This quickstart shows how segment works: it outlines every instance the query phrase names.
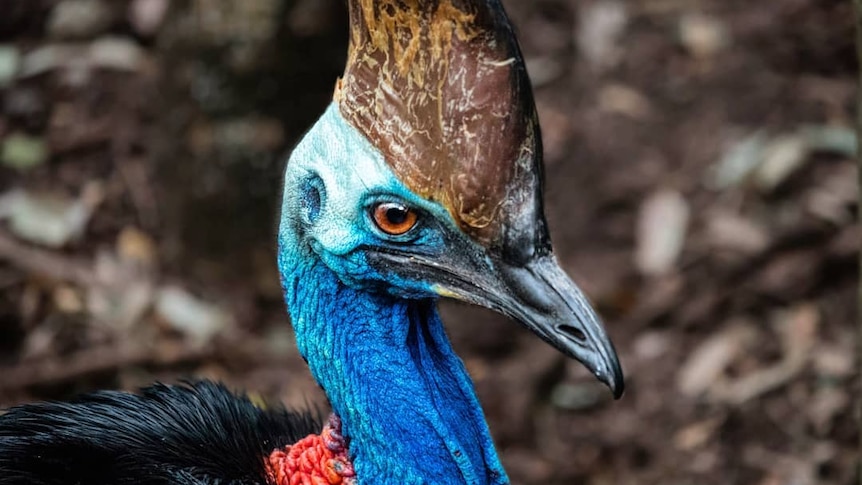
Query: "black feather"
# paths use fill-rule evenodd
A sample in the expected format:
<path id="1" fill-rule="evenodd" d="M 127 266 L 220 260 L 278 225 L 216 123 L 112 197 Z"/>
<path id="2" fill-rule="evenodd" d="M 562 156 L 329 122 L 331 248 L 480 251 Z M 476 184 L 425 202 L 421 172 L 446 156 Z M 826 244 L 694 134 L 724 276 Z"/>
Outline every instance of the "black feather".
<path id="1" fill-rule="evenodd" d="M 156 385 L 145 389 L 139 395 L 114 391 L 97 392 L 68 403 L 40 403 L 15 407 L 0 416 L 0 485 L 236 485 L 267 484 L 264 460 L 273 450 L 283 447 L 322 429 L 321 418 L 311 413 L 292 413 L 280 407 L 266 410 L 259 408 L 244 395 L 235 395 L 222 385 L 204 381 L 181 386 Z"/>

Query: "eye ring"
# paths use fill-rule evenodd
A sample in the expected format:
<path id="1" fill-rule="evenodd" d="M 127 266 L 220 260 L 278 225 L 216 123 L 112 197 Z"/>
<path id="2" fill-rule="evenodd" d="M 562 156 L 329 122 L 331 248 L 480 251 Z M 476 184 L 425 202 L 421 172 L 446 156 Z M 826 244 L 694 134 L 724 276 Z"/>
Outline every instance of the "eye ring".
<path id="1" fill-rule="evenodd" d="M 377 227 L 383 232 L 389 235 L 398 236 L 405 234 L 416 226 L 418 219 L 417 213 L 412 209 L 402 204 L 395 202 L 382 202 L 372 207 L 371 213 L 371 217 Z"/>

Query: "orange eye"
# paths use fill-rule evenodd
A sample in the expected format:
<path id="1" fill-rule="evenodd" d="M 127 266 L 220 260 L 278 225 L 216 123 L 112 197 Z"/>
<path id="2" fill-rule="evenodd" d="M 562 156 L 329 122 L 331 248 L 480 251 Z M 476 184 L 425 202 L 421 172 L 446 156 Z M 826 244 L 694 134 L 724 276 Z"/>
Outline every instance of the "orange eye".
<path id="1" fill-rule="evenodd" d="M 417 214 L 412 210 L 400 204 L 388 202 L 379 204 L 373 208 L 372 216 L 379 229 L 388 234 L 396 236 L 405 234 L 415 226 L 417 221 Z"/>

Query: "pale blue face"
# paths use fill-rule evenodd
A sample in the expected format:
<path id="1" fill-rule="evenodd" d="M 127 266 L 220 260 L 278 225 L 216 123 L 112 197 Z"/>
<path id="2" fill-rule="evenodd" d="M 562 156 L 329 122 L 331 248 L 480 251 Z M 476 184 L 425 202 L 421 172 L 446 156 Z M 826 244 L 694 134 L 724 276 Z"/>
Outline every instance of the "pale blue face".
<path id="1" fill-rule="evenodd" d="M 403 272 L 381 274 L 380 269 L 371 265 L 368 258 L 369 253 L 401 252 L 431 259 L 438 258 L 448 250 L 447 241 L 454 237 L 460 239 L 462 244 L 477 246 L 463 235 L 445 209 L 414 194 L 396 176 L 382 158 L 380 152 L 342 118 L 336 105 L 332 104 L 317 123 L 294 150 L 286 169 L 282 226 L 292 226 L 302 233 L 317 256 L 347 284 L 354 287 L 379 290 L 401 297 L 431 297 L 443 292 L 439 285 Z M 410 209 L 418 216 L 414 227 L 402 235 L 387 235 L 374 221 L 372 215 L 375 207 L 385 203 L 395 203 Z M 298 220 L 292 220 L 288 215 L 298 216 Z"/>

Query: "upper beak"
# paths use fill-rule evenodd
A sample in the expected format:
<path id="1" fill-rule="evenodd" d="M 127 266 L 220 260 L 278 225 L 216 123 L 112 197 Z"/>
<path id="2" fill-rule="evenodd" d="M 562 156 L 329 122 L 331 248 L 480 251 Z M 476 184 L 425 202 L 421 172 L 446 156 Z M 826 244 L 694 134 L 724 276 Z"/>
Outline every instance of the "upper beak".
<path id="1" fill-rule="evenodd" d="M 560 267 L 553 254 L 535 255 L 522 264 L 507 263 L 467 245 L 453 246 L 447 253 L 427 257 L 415 254 L 407 255 L 397 252 L 384 252 L 376 253 L 390 270 L 411 275 L 419 280 L 435 282 L 434 288 L 438 294 L 495 309 L 519 321 L 564 354 L 577 360 L 587 367 L 598 379 L 609 387 L 615 398 L 619 398 L 624 392 L 624 378 L 617 354 L 599 318 L 584 295 Z"/>

